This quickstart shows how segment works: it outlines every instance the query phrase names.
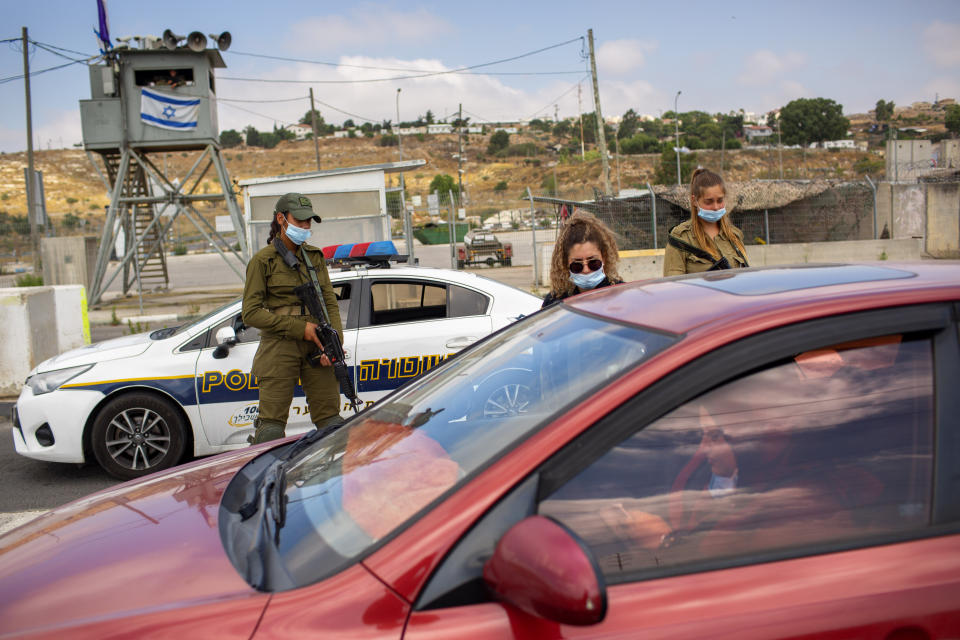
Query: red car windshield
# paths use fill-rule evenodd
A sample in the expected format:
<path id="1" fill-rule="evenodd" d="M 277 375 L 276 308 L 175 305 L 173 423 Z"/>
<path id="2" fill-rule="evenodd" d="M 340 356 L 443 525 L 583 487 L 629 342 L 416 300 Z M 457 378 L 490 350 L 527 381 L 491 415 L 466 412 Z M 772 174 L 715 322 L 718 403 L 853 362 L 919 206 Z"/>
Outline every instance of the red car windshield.
<path id="1" fill-rule="evenodd" d="M 351 564 L 509 448 L 550 422 L 551 418 L 676 341 L 677 337 L 633 326 L 611 323 L 557 306 L 516 323 L 407 386 L 320 442 L 287 469 L 287 521 L 280 532 L 278 548 L 286 569 L 298 586 L 315 582 Z"/>

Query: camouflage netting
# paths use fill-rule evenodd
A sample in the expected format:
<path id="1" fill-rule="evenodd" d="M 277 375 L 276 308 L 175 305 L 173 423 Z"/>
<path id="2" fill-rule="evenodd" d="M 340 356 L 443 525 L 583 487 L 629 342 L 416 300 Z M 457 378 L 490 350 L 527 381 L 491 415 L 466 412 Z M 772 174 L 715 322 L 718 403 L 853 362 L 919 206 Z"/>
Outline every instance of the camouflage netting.
<path id="1" fill-rule="evenodd" d="M 792 203 L 818 196 L 829 189 L 838 187 L 844 184 L 836 181 L 816 180 L 818 181 L 767 181 L 733 182 L 726 183 L 727 191 L 727 211 L 757 211 L 778 209 Z M 689 185 L 658 185 L 653 187 L 655 193 L 662 198 L 689 212 Z"/>
<path id="2" fill-rule="evenodd" d="M 727 206 L 731 222 L 743 231 L 745 244 L 787 243 L 869 239 L 874 237 L 874 192 L 867 182 L 818 180 L 814 181 L 759 181 L 728 184 Z M 690 218 L 688 186 L 655 186 L 656 202 L 648 195 L 619 199 L 600 197 L 592 202 L 574 205 L 592 211 L 614 231 L 620 249 L 662 248 L 671 229 L 677 224 Z"/>

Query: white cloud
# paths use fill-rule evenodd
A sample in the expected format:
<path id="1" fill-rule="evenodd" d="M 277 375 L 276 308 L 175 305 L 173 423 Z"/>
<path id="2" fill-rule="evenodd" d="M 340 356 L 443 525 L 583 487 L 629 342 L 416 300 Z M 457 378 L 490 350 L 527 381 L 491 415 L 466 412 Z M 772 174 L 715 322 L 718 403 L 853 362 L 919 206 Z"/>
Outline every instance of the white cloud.
<path id="1" fill-rule="evenodd" d="M 645 62 L 646 53 L 656 50 L 659 45 L 655 42 L 650 42 L 633 39 L 622 39 L 618 40 L 607 41 L 601 44 L 597 52 L 598 73 L 601 77 L 608 74 L 615 75 L 623 75 L 643 66 Z"/>
<path id="2" fill-rule="evenodd" d="M 960 24 L 935 21 L 924 29 L 922 36 L 923 40 L 922 45 L 925 52 L 930 59 L 939 66 L 950 67 L 960 66 Z"/>
<path id="3" fill-rule="evenodd" d="M 66 110 L 57 112 L 50 117 L 46 116 L 42 117 L 34 116 L 33 142 L 34 150 L 40 150 L 64 148 L 72 148 L 75 143 L 82 142 L 81 122 L 79 108 L 72 110 Z M 7 152 L 17 152 L 26 150 L 26 128 L 16 129 L 0 128 L 0 150 Z"/>
<path id="4" fill-rule="evenodd" d="M 411 121 L 431 110 L 437 118 L 452 116 L 460 103 L 471 121 L 504 120 L 532 117 L 552 117 L 557 103 L 560 117 L 575 115 L 577 111 L 577 93 L 573 79 L 555 81 L 533 89 L 510 87 L 494 76 L 457 73 L 415 78 L 399 81 L 335 84 L 328 81 L 375 79 L 400 75 L 415 76 L 423 73 L 449 70 L 450 67 L 435 59 L 374 58 L 363 56 L 344 56 L 339 59 L 340 66 L 336 68 L 294 64 L 274 68 L 262 73 L 262 77 L 284 79 L 326 81 L 313 84 L 317 108 L 327 122 L 338 124 L 349 118 L 359 123 L 365 120 L 376 122 L 386 119 L 396 122 L 397 87 L 402 89 L 399 99 L 400 121 Z M 231 103 L 223 98 L 280 99 L 307 94 L 309 84 L 289 85 L 220 81 L 220 129 L 241 129 L 249 123 L 262 130 L 271 128 L 274 121 L 281 125 L 296 122 L 309 108 L 308 100 L 261 104 Z M 583 111 L 592 111 L 592 90 L 588 81 L 583 82 Z M 411 69 L 405 73 L 358 68 L 353 66 Z M 268 116 L 259 117 L 250 111 Z"/>
<path id="5" fill-rule="evenodd" d="M 422 8 L 406 12 L 393 11 L 380 5 L 362 4 L 353 8 L 348 15 L 330 15 L 303 18 L 295 21 L 291 29 L 291 37 L 296 51 L 340 51 L 351 48 L 355 50 L 369 50 L 382 43 L 392 44 L 422 41 L 429 38 L 449 36 L 455 28 L 449 22 Z"/>
<path id="6" fill-rule="evenodd" d="M 740 85 L 753 86 L 766 84 L 783 79 L 784 75 L 790 73 L 803 66 L 807 62 L 804 54 L 797 52 L 789 52 L 779 55 L 769 50 L 758 50 L 748 55 L 745 61 L 744 68 L 736 80 Z"/>

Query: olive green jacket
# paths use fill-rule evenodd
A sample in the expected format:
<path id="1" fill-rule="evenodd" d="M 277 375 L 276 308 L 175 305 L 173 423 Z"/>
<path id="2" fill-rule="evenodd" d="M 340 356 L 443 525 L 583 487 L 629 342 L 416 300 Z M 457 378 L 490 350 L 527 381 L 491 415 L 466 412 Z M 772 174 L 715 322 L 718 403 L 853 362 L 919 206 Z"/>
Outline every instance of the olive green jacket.
<path id="1" fill-rule="evenodd" d="M 301 260 L 298 270 L 288 267 L 272 245 L 268 245 L 253 256 L 247 266 L 242 305 L 242 319 L 245 325 L 259 328 L 264 335 L 303 341 L 307 320 L 317 323 L 319 319 L 309 317 L 309 312 L 302 309 L 301 304 L 293 290 L 297 286 L 310 280 L 309 272 Z M 302 247 L 316 270 L 328 316 L 331 324 L 343 339 L 342 325 L 335 293 L 331 284 L 322 250 L 307 244 Z M 299 248 L 295 254 L 300 259 Z"/>
<path id="2" fill-rule="evenodd" d="M 665 249 L 663 275 L 667 276 L 683 274 L 704 272 L 710 269 L 712 263 L 702 258 L 695 256 L 668 243 Z M 741 268 L 746 266 L 745 259 L 736 250 L 730 239 L 729 240 L 722 230 L 714 239 L 717 248 L 720 252 L 721 256 L 726 257 L 732 268 Z M 696 240 L 692 228 L 693 221 L 688 220 L 679 224 L 670 231 L 670 235 L 675 237 L 695 247 L 701 248 Z M 732 226 L 734 234 L 742 241 L 742 231 Z"/>

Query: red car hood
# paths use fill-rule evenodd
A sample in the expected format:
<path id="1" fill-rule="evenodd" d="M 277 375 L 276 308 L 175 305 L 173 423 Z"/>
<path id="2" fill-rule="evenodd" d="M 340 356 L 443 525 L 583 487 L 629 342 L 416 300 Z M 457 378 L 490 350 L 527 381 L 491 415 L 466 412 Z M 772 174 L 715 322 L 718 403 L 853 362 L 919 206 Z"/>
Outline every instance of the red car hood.
<path id="1" fill-rule="evenodd" d="M 56 627 L 87 620 L 108 619 L 118 614 L 176 608 L 254 596 L 268 597 L 253 590 L 234 569 L 222 548 L 218 530 L 218 506 L 222 494 L 239 467 L 264 449 L 259 447 L 225 454 L 126 483 L 57 508 L 0 538 L 0 636 Z"/>

